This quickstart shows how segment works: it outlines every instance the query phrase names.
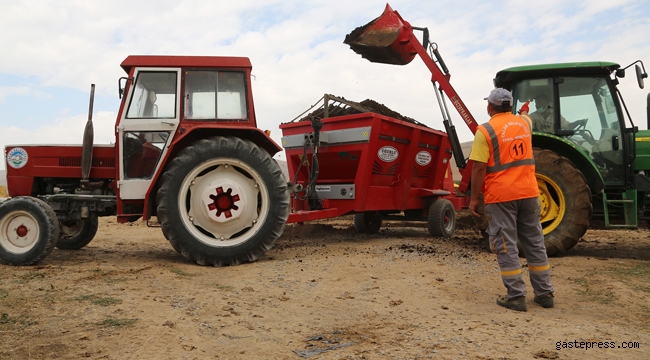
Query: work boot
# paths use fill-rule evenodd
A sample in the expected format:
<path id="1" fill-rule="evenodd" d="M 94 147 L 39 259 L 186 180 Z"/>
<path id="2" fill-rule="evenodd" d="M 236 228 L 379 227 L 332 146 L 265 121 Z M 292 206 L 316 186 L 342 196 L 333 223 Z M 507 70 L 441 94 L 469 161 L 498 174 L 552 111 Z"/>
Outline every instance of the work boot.
<path id="1" fill-rule="evenodd" d="M 496 302 L 497 304 L 506 308 L 518 311 L 527 311 L 527 306 L 525 302 L 525 297 L 520 297 L 513 299 L 509 299 L 505 296 L 502 295 L 497 298 Z"/>
<path id="2" fill-rule="evenodd" d="M 534 302 L 539 304 L 543 307 L 546 308 L 550 308 L 554 307 L 554 295 L 551 293 L 539 297 L 537 296 L 534 297 Z"/>

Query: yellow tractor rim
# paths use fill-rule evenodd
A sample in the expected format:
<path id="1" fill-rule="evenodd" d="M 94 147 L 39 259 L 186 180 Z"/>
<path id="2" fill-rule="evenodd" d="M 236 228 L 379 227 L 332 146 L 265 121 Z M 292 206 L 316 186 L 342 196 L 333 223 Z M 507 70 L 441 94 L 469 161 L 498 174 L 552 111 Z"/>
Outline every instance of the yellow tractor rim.
<path id="1" fill-rule="evenodd" d="M 541 218 L 543 233 L 545 235 L 553 231 L 561 222 L 564 216 L 566 209 L 566 202 L 562 191 L 557 183 L 550 178 L 542 174 L 536 173 L 537 182 L 538 182 Z"/>

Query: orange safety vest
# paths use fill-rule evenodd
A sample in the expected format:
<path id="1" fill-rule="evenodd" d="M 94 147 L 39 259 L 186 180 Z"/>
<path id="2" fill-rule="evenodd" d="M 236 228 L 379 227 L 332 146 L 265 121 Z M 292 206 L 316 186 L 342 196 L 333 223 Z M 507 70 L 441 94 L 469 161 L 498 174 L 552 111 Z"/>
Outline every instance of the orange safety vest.
<path id="1" fill-rule="evenodd" d="M 532 127 L 530 118 L 526 116 L 518 116 L 508 113 L 495 114 L 487 123 L 478 126 L 478 130 L 482 132 L 487 140 L 490 152 L 484 186 L 484 200 L 486 204 L 502 202 L 538 197 L 539 191 L 535 175 L 535 164 L 533 154 L 531 132 Z"/>

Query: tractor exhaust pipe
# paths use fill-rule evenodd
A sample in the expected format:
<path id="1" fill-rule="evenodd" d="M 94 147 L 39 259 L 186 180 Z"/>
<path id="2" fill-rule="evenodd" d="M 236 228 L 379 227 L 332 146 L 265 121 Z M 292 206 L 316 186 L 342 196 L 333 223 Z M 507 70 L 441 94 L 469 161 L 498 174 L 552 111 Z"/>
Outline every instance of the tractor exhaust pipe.
<path id="1" fill-rule="evenodd" d="M 82 187 L 88 184 L 92 161 L 92 155 L 94 136 L 94 130 L 92 120 L 94 98 L 95 84 L 91 84 L 89 111 L 88 118 L 84 131 L 82 149 L 81 164 L 81 168 L 82 174 L 81 181 Z"/>

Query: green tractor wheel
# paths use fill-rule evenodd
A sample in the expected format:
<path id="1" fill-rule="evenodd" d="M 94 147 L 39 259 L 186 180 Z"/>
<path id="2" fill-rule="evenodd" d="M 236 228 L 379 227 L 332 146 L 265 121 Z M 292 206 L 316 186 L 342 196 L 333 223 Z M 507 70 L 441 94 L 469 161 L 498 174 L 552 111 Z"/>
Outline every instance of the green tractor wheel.
<path id="1" fill-rule="evenodd" d="M 539 196 L 541 221 L 544 235 L 548 234 L 558 227 L 564 217 L 566 210 L 567 203 L 561 188 L 553 179 L 545 175 L 536 172 L 536 177 L 540 194 Z"/>
<path id="2" fill-rule="evenodd" d="M 536 168 L 536 176 L 540 193 L 540 206 L 541 222 L 548 255 L 560 255 L 575 246 L 587 230 L 592 212 L 591 193 L 583 174 L 567 159 L 550 150 L 534 149 L 534 153 Z"/>
<path id="3" fill-rule="evenodd" d="M 536 175 L 539 191 L 541 223 L 544 236 L 548 256 L 560 255 L 573 248 L 587 231 L 592 212 L 591 193 L 583 174 L 567 159 L 550 150 L 534 149 L 534 155 L 536 167 Z M 487 234 L 488 218 L 483 214 L 478 223 L 483 237 L 487 240 Z M 518 246 L 520 256 L 525 256 L 522 247 Z"/>

